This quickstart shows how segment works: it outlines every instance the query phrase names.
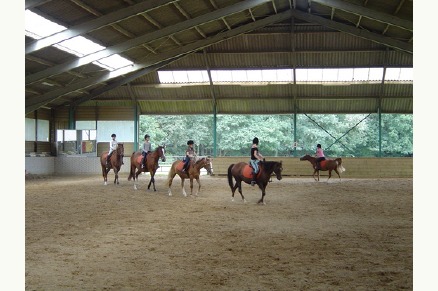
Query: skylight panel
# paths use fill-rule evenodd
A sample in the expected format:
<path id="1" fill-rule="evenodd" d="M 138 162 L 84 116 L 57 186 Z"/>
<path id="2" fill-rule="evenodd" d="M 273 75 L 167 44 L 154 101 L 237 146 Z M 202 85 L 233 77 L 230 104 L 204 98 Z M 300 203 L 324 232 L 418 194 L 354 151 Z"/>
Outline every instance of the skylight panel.
<path id="1" fill-rule="evenodd" d="M 327 82 L 332 81 L 338 81 L 338 74 L 339 70 L 337 69 L 323 69 L 322 72 L 322 81 Z"/>
<path id="2" fill-rule="evenodd" d="M 160 83 L 173 83 L 175 82 L 173 76 L 173 72 L 171 71 L 158 71 L 158 75 L 159 77 Z"/>
<path id="3" fill-rule="evenodd" d="M 353 81 L 368 81 L 369 68 L 354 68 L 354 72 L 353 74 L 354 76 Z"/>
<path id="4" fill-rule="evenodd" d="M 277 76 L 276 81 L 281 82 L 293 82 L 293 70 L 291 69 L 278 69 L 280 70 L 276 70 L 277 74 Z"/>
<path id="5" fill-rule="evenodd" d="M 213 71 L 211 72 L 212 76 L 212 81 L 215 82 L 230 82 L 232 79 L 232 71 L 228 70 L 216 70 L 218 71 Z"/>
<path id="6" fill-rule="evenodd" d="M 233 70 L 232 72 L 231 70 L 232 77 L 232 81 L 235 82 L 247 82 L 248 80 L 246 70 Z"/>
<path id="7" fill-rule="evenodd" d="M 353 68 L 340 68 L 342 69 L 338 69 L 338 78 L 337 80 L 341 82 L 352 82 L 353 78 Z"/>
<path id="8" fill-rule="evenodd" d="M 133 65 L 133 62 L 130 61 L 125 58 L 124 58 L 117 54 L 104 58 L 96 62 L 106 66 L 109 67 L 109 70 L 113 70 L 131 65 Z M 94 62 L 92 63 L 97 63 L 95 62 Z"/>
<path id="9" fill-rule="evenodd" d="M 66 27 L 57 24 L 38 15 L 38 14 L 34 13 L 29 10 L 25 10 L 25 31 L 26 35 L 31 37 L 35 39 L 40 39 L 44 37 L 49 36 L 58 32 L 62 31 L 66 29 Z"/>
<path id="10" fill-rule="evenodd" d="M 263 81 L 262 71 L 260 70 L 248 70 L 247 73 L 248 81 L 251 82 L 259 82 Z"/>
<path id="11" fill-rule="evenodd" d="M 413 81 L 413 69 L 411 68 L 387 68 L 385 78 L 385 80 L 392 81 Z"/>
<path id="12" fill-rule="evenodd" d="M 209 81 L 207 71 L 195 70 L 194 71 L 190 71 L 187 73 L 189 82 L 194 83 L 208 82 Z"/>
<path id="13" fill-rule="evenodd" d="M 58 45 L 62 46 L 69 49 L 70 51 L 74 52 L 74 54 L 81 57 L 101 50 L 105 49 L 105 47 L 91 41 L 82 36 L 78 36 L 61 42 Z"/>
<path id="14" fill-rule="evenodd" d="M 40 39 L 55 34 L 68 28 L 51 21 L 29 10 L 25 10 L 25 35 L 26 35 L 35 39 Z M 83 57 L 92 53 L 106 49 L 106 48 L 82 36 L 75 36 L 77 37 L 65 40 L 53 46 L 57 48 L 79 57 Z M 115 54 L 92 63 L 95 64 L 111 71 L 133 64 L 134 63 L 117 54 Z"/>
<path id="15" fill-rule="evenodd" d="M 187 71 L 173 71 L 174 82 L 175 81 L 177 83 L 188 83 L 188 78 Z"/>
<path id="16" fill-rule="evenodd" d="M 400 81 L 413 81 L 413 68 L 401 68 L 400 73 Z"/>
<path id="17" fill-rule="evenodd" d="M 321 81 L 323 76 L 323 70 L 321 69 L 308 69 L 307 72 L 307 81 Z"/>
<path id="18" fill-rule="evenodd" d="M 268 70 L 264 69 L 266 70 L 262 70 L 262 75 L 263 81 L 268 82 L 275 82 L 277 79 L 277 71 L 275 70 Z"/>
<path id="19" fill-rule="evenodd" d="M 371 81 L 382 81 L 383 77 L 383 68 L 370 68 L 369 71 L 369 75 L 368 80 Z"/>

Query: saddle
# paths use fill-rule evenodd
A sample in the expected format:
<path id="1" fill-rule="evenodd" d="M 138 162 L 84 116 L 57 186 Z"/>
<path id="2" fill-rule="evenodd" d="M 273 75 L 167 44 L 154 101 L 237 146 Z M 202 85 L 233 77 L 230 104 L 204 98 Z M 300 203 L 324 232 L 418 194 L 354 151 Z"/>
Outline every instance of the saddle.
<path id="1" fill-rule="evenodd" d="M 248 165 L 245 165 L 243 169 L 243 173 L 242 173 L 245 178 L 252 179 L 253 175 L 254 174 L 252 174 L 254 170 L 251 165 L 247 164 Z M 259 163 L 259 172 L 257 174 L 257 179 L 260 176 L 261 172 L 261 166 Z"/>
<path id="2" fill-rule="evenodd" d="M 320 169 L 324 168 L 328 160 L 327 159 L 319 162 L 319 167 Z"/>
<path id="3" fill-rule="evenodd" d="M 181 162 L 177 163 L 176 168 L 175 166 L 176 170 L 181 171 L 182 171 L 182 170 L 184 166 L 184 162 L 183 161 L 179 161 Z"/>

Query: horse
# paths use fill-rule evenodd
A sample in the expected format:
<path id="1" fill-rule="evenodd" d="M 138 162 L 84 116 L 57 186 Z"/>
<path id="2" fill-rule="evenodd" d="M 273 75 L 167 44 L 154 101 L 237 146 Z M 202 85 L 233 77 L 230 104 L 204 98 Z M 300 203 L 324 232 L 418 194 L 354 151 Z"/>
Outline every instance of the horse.
<path id="1" fill-rule="evenodd" d="M 232 201 L 234 201 L 234 197 L 235 191 L 237 187 L 242 198 L 243 202 L 246 202 L 242 190 L 241 183 L 242 181 L 248 184 L 251 184 L 252 178 L 252 173 L 253 169 L 248 163 L 240 162 L 236 164 L 231 164 L 228 168 L 228 173 L 227 173 L 229 185 L 231 189 L 232 193 Z M 265 204 L 264 199 L 266 192 L 265 190 L 267 185 L 270 180 L 272 173 L 275 173 L 277 179 L 280 180 L 282 179 L 282 161 L 278 162 L 274 161 L 264 161 L 259 163 L 259 171 L 256 177 L 256 183 L 261 190 L 262 195 L 257 203 L 260 204 L 260 203 Z M 233 176 L 237 183 L 233 185 Z"/>
<path id="2" fill-rule="evenodd" d="M 158 161 L 161 157 L 161 161 L 164 162 L 166 161 L 165 152 L 165 146 L 158 146 L 154 151 L 147 154 L 146 161 L 146 167 L 142 168 L 141 166 L 142 154 L 140 150 L 132 153 L 130 161 L 131 162 L 130 169 L 130 173 L 128 177 L 128 182 L 133 178 L 134 185 L 134 189 L 137 190 L 136 180 L 138 182 L 138 176 L 140 173 L 149 171 L 151 179 L 148 185 L 148 191 L 152 183 L 154 191 L 156 191 L 155 184 L 154 176 L 158 167 Z"/>
<path id="3" fill-rule="evenodd" d="M 307 160 L 311 163 L 314 170 L 313 175 L 313 179 L 314 177 L 315 181 L 319 181 L 320 177 L 320 170 L 323 171 L 329 171 L 329 176 L 326 182 L 328 182 L 331 177 L 331 172 L 334 170 L 337 174 L 339 178 L 340 182 L 341 180 L 340 172 L 341 173 L 345 171 L 345 169 L 342 164 L 342 160 L 341 158 L 331 159 L 327 159 L 319 162 L 320 164 L 320 169 L 316 169 L 316 157 L 313 157 L 308 154 L 300 158 L 300 161 Z M 315 176 L 316 172 L 318 174 L 316 179 L 316 177 Z"/>
<path id="4" fill-rule="evenodd" d="M 109 151 L 106 151 L 101 154 L 100 158 L 100 162 L 102 170 L 102 174 L 104 179 L 104 185 L 107 185 L 107 176 L 109 172 L 112 168 L 115 174 L 114 184 L 119 184 L 118 176 L 118 172 L 120 171 L 121 166 L 123 162 L 124 152 L 124 144 L 122 143 L 118 143 L 117 149 L 113 152 L 110 158 L 110 166 L 108 169 L 106 166 L 106 161 Z"/>
<path id="5" fill-rule="evenodd" d="M 185 179 L 189 178 L 190 180 L 191 197 L 193 197 L 193 180 L 196 179 L 198 186 L 198 190 L 195 196 L 198 196 L 201 187 L 200 178 L 200 170 L 204 167 L 207 171 L 207 175 L 212 175 L 212 170 L 211 165 L 212 159 L 203 157 L 195 162 L 191 160 L 188 168 L 188 172 L 182 172 L 184 164 L 183 160 L 178 160 L 173 163 L 169 171 L 168 176 L 168 187 L 169 185 L 168 194 L 170 196 L 172 196 L 171 188 L 172 182 L 177 173 L 181 179 L 181 183 L 182 193 L 184 197 L 187 197 L 187 194 L 184 188 Z"/>

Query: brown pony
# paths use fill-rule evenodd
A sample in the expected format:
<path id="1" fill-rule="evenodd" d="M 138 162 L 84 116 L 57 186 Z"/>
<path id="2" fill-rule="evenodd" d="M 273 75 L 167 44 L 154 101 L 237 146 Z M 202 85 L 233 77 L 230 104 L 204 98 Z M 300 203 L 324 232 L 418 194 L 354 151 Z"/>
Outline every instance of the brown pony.
<path id="1" fill-rule="evenodd" d="M 102 174 L 104 179 L 104 185 L 107 185 L 107 175 L 112 168 L 115 174 L 114 184 L 119 184 L 118 176 L 118 172 L 120 171 L 121 166 L 123 162 L 124 152 L 124 144 L 122 143 L 118 143 L 117 149 L 113 152 L 110 158 L 110 168 L 106 168 L 106 161 L 109 151 L 106 151 L 101 154 L 100 159 L 101 166 L 102 170 Z"/>
<path id="2" fill-rule="evenodd" d="M 155 184 L 154 176 L 158 167 L 158 161 L 160 157 L 163 163 L 166 159 L 165 154 L 165 146 L 158 146 L 153 152 L 149 152 L 146 158 L 146 168 L 141 168 L 142 153 L 139 151 L 133 152 L 130 160 L 131 164 L 130 169 L 130 173 L 128 179 L 129 182 L 134 177 L 134 189 L 137 190 L 137 186 L 136 181 L 138 182 L 138 176 L 141 172 L 145 172 L 149 171 L 151 179 L 148 185 L 148 191 L 152 183 L 154 191 L 156 191 Z"/>
<path id="3" fill-rule="evenodd" d="M 340 173 L 344 172 L 346 170 L 345 169 L 342 165 L 342 160 L 341 158 L 331 159 L 327 159 L 323 161 L 320 161 L 320 169 L 316 169 L 316 157 L 313 157 L 308 154 L 300 158 L 301 161 L 306 160 L 310 162 L 311 163 L 314 170 L 313 175 L 313 179 L 314 177 L 315 181 L 319 181 L 320 177 L 320 170 L 323 171 L 329 171 L 329 176 L 327 180 L 327 183 L 331 176 L 331 172 L 334 170 L 338 175 L 340 182 L 341 180 Z M 316 174 L 316 172 L 318 174 L 316 179 L 315 175 Z"/>
<path id="4" fill-rule="evenodd" d="M 242 181 L 248 184 L 251 184 L 252 178 L 252 167 L 248 163 L 240 162 L 236 164 L 231 164 L 228 168 L 228 180 L 232 193 L 232 201 L 234 201 L 234 197 L 235 191 L 237 187 L 244 203 L 246 201 L 242 193 L 242 189 L 241 184 Z M 274 172 L 278 180 L 282 180 L 282 161 L 278 162 L 274 161 L 264 161 L 259 163 L 259 171 L 256 178 L 256 183 L 262 191 L 262 197 L 257 203 L 265 204 L 264 199 L 266 186 L 270 180 L 272 172 L 273 174 Z M 233 176 L 236 181 L 236 185 L 233 185 Z"/>
<path id="5" fill-rule="evenodd" d="M 187 194 L 184 188 L 185 179 L 189 178 L 190 180 L 191 198 L 193 194 L 193 180 L 196 179 L 198 186 L 198 190 L 195 196 L 198 196 L 201 187 L 200 178 L 200 171 L 203 167 L 207 170 L 207 174 L 212 175 L 212 171 L 211 164 L 212 159 L 203 157 L 195 162 L 191 160 L 188 168 L 188 172 L 182 172 L 182 170 L 184 163 L 182 160 L 178 160 L 173 163 L 169 171 L 168 176 L 168 185 L 169 187 L 168 192 L 169 196 L 172 196 L 171 189 L 172 181 L 177 173 L 181 179 L 181 183 L 182 193 L 187 198 Z"/>

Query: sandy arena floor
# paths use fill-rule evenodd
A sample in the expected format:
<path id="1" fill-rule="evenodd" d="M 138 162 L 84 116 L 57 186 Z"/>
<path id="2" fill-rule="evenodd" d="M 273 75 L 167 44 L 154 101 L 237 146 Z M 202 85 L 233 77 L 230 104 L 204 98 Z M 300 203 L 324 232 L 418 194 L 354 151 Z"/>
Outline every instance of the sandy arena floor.
<path id="1" fill-rule="evenodd" d="M 258 188 L 244 184 L 243 190 L 247 203 L 243 203 L 236 191 L 235 202 L 231 202 L 231 192 L 225 177 L 201 176 L 202 189 L 198 197 L 182 197 L 179 177 L 175 176 L 172 187 L 173 196 L 167 196 L 166 176 L 156 176 L 157 192 L 146 190 L 150 175 L 140 176 L 140 190 L 134 190 L 133 181 L 127 181 L 127 175 L 120 175 L 120 185 L 113 185 L 114 173 L 109 174 L 109 185 L 104 186 L 102 176 L 46 177 L 26 177 L 25 229 L 26 233 L 25 290 L 315 290 L 413 290 L 413 179 L 343 179 L 341 183 L 332 177 L 331 183 L 314 182 L 312 178 L 284 178 L 280 181 L 275 179 L 267 186 L 266 205 L 256 204 L 261 195 Z M 189 183 L 186 179 L 186 191 L 190 194 Z"/>

